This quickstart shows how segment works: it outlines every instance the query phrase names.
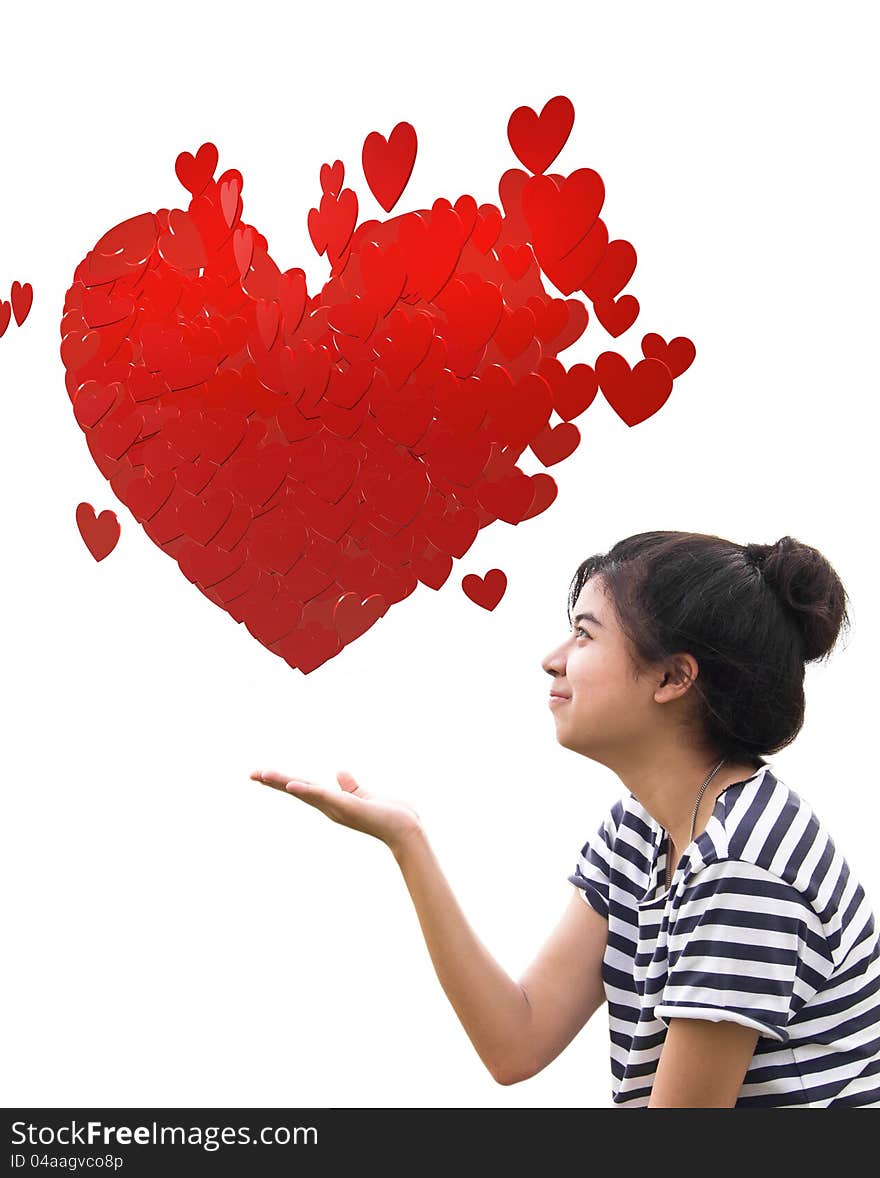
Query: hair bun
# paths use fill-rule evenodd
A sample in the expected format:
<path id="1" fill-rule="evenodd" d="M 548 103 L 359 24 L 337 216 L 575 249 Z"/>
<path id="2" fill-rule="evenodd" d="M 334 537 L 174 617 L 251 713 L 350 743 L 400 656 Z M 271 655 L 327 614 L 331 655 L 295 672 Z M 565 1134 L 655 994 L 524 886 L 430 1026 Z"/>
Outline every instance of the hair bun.
<path id="1" fill-rule="evenodd" d="M 833 649 L 843 625 L 850 626 L 846 606 L 847 596 L 839 577 L 827 559 L 818 550 L 785 535 L 772 545 L 747 545 L 745 551 L 748 559 L 757 566 L 785 606 L 793 615 L 803 639 L 805 661 L 810 662 L 826 657 Z"/>

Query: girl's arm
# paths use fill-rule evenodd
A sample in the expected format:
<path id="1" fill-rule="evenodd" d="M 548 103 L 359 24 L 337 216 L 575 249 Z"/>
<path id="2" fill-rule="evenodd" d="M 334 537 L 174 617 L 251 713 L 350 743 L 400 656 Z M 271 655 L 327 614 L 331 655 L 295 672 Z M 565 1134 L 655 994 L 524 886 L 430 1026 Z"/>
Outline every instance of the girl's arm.
<path id="1" fill-rule="evenodd" d="M 424 831 L 417 827 L 391 846 L 411 896 L 438 979 L 481 1060 L 498 1083 L 508 1085 L 533 1076 L 555 1058 L 586 1023 L 605 998 L 601 969 L 607 936 L 607 921 L 590 907 L 579 892 L 573 892 L 561 920 L 520 982 L 514 981 L 494 959 L 470 927 L 440 867 Z"/>
<path id="2" fill-rule="evenodd" d="M 337 774 L 340 790 L 266 769 L 252 772 L 252 778 L 296 797 L 323 812 L 331 820 L 377 838 L 389 847 L 400 867 L 412 899 L 437 977 L 482 1061 L 499 1084 L 511 1084 L 532 1076 L 557 1057 L 605 999 L 601 968 L 607 939 L 607 921 L 585 902 L 583 893 L 574 889 L 560 921 L 519 983 L 513 980 L 492 957 L 470 927 L 434 855 L 417 813 L 406 802 L 370 795 L 346 772 Z"/>

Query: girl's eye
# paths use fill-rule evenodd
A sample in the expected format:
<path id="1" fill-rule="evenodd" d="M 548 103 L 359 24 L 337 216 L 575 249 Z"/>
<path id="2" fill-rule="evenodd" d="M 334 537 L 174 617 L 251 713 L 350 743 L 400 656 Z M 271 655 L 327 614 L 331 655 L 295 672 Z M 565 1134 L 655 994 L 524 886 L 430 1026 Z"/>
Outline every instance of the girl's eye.
<path id="1" fill-rule="evenodd" d="M 581 635 L 588 638 L 591 638 L 591 635 L 579 625 L 574 627 L 575 633 L 580 636 Z"/>

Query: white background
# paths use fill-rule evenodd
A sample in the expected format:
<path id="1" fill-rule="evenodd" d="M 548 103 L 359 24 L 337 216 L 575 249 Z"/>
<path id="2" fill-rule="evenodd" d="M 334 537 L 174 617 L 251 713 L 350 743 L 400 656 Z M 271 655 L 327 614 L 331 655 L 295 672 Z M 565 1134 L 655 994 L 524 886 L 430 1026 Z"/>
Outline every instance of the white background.
<path id="1" fill-rule="evenodd" d="M 580 560 L 637 531 L 706 530 L 743 543 L 793 535 L 827 554 L 851 595 L 854 629 L 826 666 L 808 668 L 806 725 L 794 745 L 769 760 L 776 774 L 813 805 L 878 907 L 875 684 L 879 652 L 874 531 L 877 267 L 871 6 L 791 3 L 320 5 L 158 3 L 16 7 L 4 16 L 0 295 L 18 278 L 36 288 L 30 320 L 0 340 L 5 725 L 2 850 L 4 924 L 2 1101 L 7 1106 L 610 1106 L 606 1007 L 549 1068 L 521 1086 L 499 1087 L 481 1064 L 436 980 L 402 876 L 385 846 L 247 778 L 260 765 L 327 782 L 348 767 L 368 790 L 408 799 L 422 815 L 440 861 L 475 931 L 513 977 L 522 973 L 567 904 L 576 853 L 624 788 L 610 772 L 558 747 L 540 659 L 566 635 L 565 591 Z M 616 342 L 595 322 L 564 358 L 571 365 L 613 347 L 635 362 L 645 331 L 693 338 L 698 357 L 656 417 L 629 429 L 600 396 L 582 419 L 582 447 L 553 473 L 559 500 L 536 520 L 485 529 L 439 593 L 422 586 L 355 644 L 308 676 L 292 670 L 194 589 L 139 528 L 94 467 L 64 388 L 57 326 L 75 265 L 106 229 L 142 211 L 187 205 L 173 162 L 208 139 L 244 177 L 244 220 L 262 230 L 280 267 L 304 266 L 312 289 L 327 276 L 306 235 L 322 162 L 344 159 L 364 217 L 382 215 L 359 170 L 363 137 L 408 119 L 420 138 L 415 173 L 395 213 L 466 193 L 497 202 L 497 179 L 516 162 L 505 137 L 510 111 L 563 93 L 575 102 L 575 129 L 554 170 L 594 167 L 605 181 L 608 230 L 636 245 L 639 320 Z M 114 554 L 97 564 L 81 542 L 73 514 L 80 500 L 117 510 L 124 531 Z M 491 614 L 463 596 L 461 575 L 498 566 L 509 575 L 508 593 Z"/>

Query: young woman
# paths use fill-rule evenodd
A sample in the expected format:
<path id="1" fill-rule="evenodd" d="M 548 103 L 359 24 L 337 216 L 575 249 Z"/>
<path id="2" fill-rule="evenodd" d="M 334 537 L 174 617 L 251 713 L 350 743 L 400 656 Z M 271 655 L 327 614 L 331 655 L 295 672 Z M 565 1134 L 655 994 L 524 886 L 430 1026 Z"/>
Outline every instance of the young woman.
<path id="1" fill-rule="evenodd" d="M 339 790 L 263 769 L 251 777 L 297 796 L 336 821 L 385 841 L 401 867 L 439 980 L 482 1061 L 500 1084 L 512 1084 L 537 1074 L 563 1050 L 604 1001 L 608 1003 L 613 1101 L 625 1107 L 880 1107 L 880 937 L 864 891 L 810 805 L 774 775 L 763 756 L 791 744 L 804 723 L 804 664 L 828 656 L 848 618 L 841 581 L 821 553 L 787 536 L 772 545 L 739 545 L 712 535 L 651 531 L 631 537 L 580 564 L 569 590 L 570 634 L 542 663 L 552 678 L 550 704 L 560 744 L 613 770 L 627 790 L 579 853 L 570 880 L 576 888 L 556 929 L 518 982 L 508 975 L 473 934 L 440 868 L 416 812 L 403 802 L 371 796 L 347 773 L 338 773 Z"/>

